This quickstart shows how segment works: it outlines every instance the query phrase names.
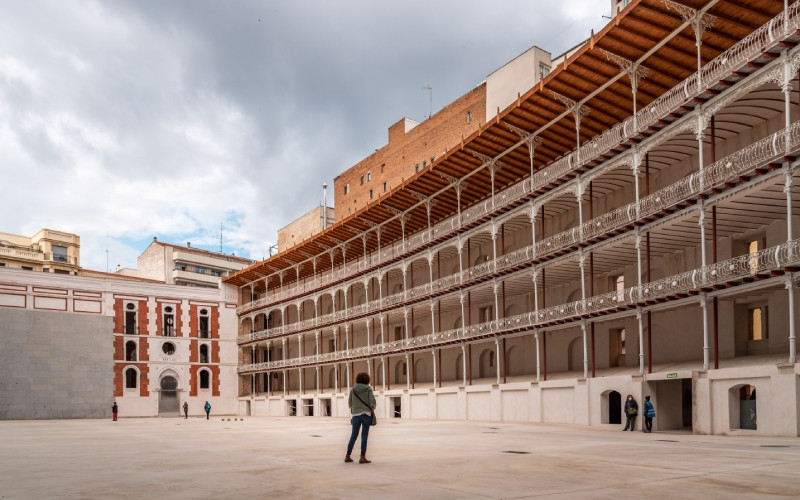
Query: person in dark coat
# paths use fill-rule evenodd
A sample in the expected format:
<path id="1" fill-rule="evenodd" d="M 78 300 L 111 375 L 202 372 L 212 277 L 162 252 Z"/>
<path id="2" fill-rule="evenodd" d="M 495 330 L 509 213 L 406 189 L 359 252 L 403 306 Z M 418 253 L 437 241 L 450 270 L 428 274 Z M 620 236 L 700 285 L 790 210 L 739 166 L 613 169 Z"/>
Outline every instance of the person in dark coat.
<path id="1" fill-rule="evenodd" d="M 188 411 L 189 407 L 188 406 L 188 402 L 184 402 L 183 406 L 183 410 L 185 415 L 185 419 L 188 419 Z"/>
<path id="2" fill-rule="evenodd" d="M 624 411 L 626 418 L 626 423 L 625 427 L 623 431 L 629 430 L 634 431 L 635 424 L 636 418 L 638 414 L 638 405 L 633 396 L 629 394 L 625 403 L 624 407 Z"/>
<path id="3" fill-rule="evenodd" d="M 112 408 L 112 419 L 113 421 L 117 421 L 118 417 L 118 406 L 116 402 L 114 402 Z"/>
<path id="4" fill-rule="evenodd" d="M 369 384 L 370 378 L 368 374 L 361 372 L 356 377 L 356 383 L 349 393 L 348 403 L 351 413 L 351 422 L 352 430 L 350 439 L 347 446 L 345 462 L 353 462 L 351 455 L 353 449 L 360 430 L 361 432 L 360 464 L 372 463 L 365 457 L 366 453 L 369 430 L 372 423 L 372 415 L 376 405 L 376 400 Z"/>

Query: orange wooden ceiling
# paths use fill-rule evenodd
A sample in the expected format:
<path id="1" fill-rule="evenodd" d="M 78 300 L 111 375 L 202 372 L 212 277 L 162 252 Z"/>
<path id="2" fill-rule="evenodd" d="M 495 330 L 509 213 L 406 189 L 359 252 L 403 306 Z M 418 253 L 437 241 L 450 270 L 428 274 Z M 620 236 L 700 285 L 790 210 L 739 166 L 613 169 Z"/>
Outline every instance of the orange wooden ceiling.
<path id="1" fill-rule="evenodd" d="M 620 67 L 606 56 L 605 50 L 631 62 L 648 56 L 639 63 L 647 69 L 647 76 L 638 83 L 637 110 L 642 108 L 695 72 L 698 67 L 694 28 L 662 0 L 634 0 L 628 7 L 588 40 L 570 57 L 515 103 L 422 171 L 376 201 L 304 242 L 224 279 L 226 283 L 241 286 L 302 263 L 299 271 L 301 280 L 315 273 L 308 257 L 322 254 L 317 261 L 316 272 L 324 272 L 332 267 L 329 250 L 355 237 L 359 238 L 349 244 L 346 252 L 347 260 L 363 257 L 363 243 L 359 236 L 381 223 L 381 248 L 402 239 L 401 223 L 395 212 L 410 210 L 405 223 L 406 236 L 428 227 L 427 209 L 417 195 L 435 196 L 436 203 L 431 207 L 431 225 L 457 213 L 457 196 L 446 177 L 460 178 L 471 174 L 461 194 L 461 210 L 491 195 L 491 175 L 479 156 L 494 158 L 502 154 L 502 167 L 495 171 L 495 188 L 498 192 L 530 175 L 530 161 L 526 145 L 507 151 L 520 142 L 520 137 L 509 129 L 509 124 L 528 132 L 535 132 L 544 141 L 535 150 L 534 167 L 540 169 L 576 148 L 575 118 L 550 91 L 587 106 L 591 112 L 581 119 L 580 136 L 582 145 L 632 115 L 633 101 L 629 76 L 621 74 Z M 695 10 L 704 9 L 717 19 L 703 32 L 701 54 L 704 65 L 783 11 L 783 0 L 682 0 L 677 3 Z M 367 252 L 377 250 L 378 242 L 372 230 L 366 243 Z M 343 256 L 340 248 L 335 248 L 333 266 L 341 266 Z M 284 278 L 285 283 L 295 281 L 295 273 L 291 270 Z M 663 39 L 683 25 L 683 29 L 668 40 Z M 270 281 L 270 288 L 278 284 Z"/>

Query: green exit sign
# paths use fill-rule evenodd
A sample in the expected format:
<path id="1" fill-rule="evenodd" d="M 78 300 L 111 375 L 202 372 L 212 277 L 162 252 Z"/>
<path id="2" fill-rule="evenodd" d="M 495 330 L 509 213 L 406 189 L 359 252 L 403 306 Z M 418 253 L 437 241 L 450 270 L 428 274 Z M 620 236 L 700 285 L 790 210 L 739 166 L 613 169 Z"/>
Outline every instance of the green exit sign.
<path id="1" fill-rule="evenodd" d="M 666 375 L 667 379 L 672 379 L 677 378 L 678 374 L 676 373 L 669 373 Z"/>

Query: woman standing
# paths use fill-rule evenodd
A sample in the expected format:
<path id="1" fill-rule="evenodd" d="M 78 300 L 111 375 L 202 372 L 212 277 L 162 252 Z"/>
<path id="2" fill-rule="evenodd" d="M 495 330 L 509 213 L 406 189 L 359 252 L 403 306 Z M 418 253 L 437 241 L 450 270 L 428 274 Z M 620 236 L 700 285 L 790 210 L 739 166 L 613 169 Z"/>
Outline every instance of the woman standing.
<path id="1" fill-rule="evenodd" d="M 351 413 L 352 433 L 347 448 L 345 462 L 353 462 L 351 455 L 355 442 L 361 429 L 361 452 L 359 463 L 372 463 L 365 457 L 366 453 L 369 430 L 372 423 L 372 415 L 376 405 L 376 401 L 372 390 L 369 385 L 370 379 L 369 374 L 361 372 L 356 377 L 356 383 L 349 393 L 348 403 Z"/>
<path id="2" fill-rule="evenodd" d="M 638 405 L 633 396 L 629 394 L 625 403 L 624 408 L 624 412 L 626 416 L 626 425 L 623 431 L 629 430 L 634 431 L 636 417 L 638 413 Z"/>

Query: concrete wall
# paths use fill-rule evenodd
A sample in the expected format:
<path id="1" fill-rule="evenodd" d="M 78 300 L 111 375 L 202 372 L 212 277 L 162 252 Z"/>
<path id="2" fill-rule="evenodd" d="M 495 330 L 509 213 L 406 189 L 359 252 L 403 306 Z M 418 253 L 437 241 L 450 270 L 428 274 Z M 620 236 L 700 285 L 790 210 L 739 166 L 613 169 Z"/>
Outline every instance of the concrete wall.
<path id="1" fill-rule="evenodd" d="M 84 315 L 0 308 L 0 341 L 3 347 L 0 351 L 0 392 L 3 402 L 0 406 L 0 419 L 100 418 L 110 415 L 113 401 L 112 327 L 112 318 L 105 316 Z"/>
<path id="2" fill-rule="evenodd" d="M 282 252 L 322 231 L 322 207 L 321 205 L 308 212 L 289 224 L 278 230 L 278 252 Z M 326 211 L 327 215 L 327 227 L 333 223 L 334 215 L 334 208 L 328 207 Z"/>
<path id="3" fill-rule="evenodd" d="M 498 114 L 498 109 L 501 111 L 517 100 L 518 96 L 523 95 L 535 85 L 541 78 L 540 64 L 545 66 L 548 73 L 552 67 L 550 53 L 535 46 L 524 52 L 511 61 L 488 76 L 486 80 L 486 107 L 485 114 L 487 121 L 493 118 Z"/>

